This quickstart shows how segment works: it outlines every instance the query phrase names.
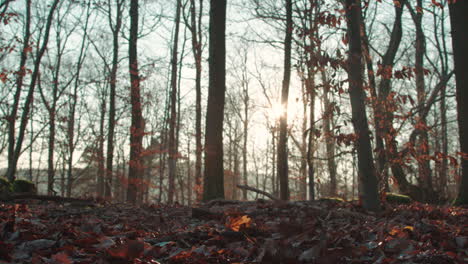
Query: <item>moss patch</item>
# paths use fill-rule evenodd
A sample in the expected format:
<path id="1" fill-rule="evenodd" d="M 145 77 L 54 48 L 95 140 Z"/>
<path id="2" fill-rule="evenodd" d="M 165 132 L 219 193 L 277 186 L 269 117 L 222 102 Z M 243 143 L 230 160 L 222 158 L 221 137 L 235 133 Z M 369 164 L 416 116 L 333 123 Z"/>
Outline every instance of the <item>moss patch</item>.
<path id="1" fill-rule="evenodd" d="M 11 191 L 11 185 L 9 181 L 5 178 L 4 177 L 0 177 L 0 194 L 4 194 L 12 192 Z"/>
<path id="2" fill-rule="evenodd" d="M 15 180 L 12 185 L 12 191 L 18 193 L 36 193 L 37 191 L 36 186 L 31 181 L 19 179 L 17 180 Z"/>
<path id="3" fill-rule="evenodd" d="M 413 202 L 413 200 L 408 196 L 400 194 L 394 193 L 386 193 L 386 200 L 388 203 L 395 204 L 409 204 Z"/>
<path id="4" fill-rule="evenodd" d="M 345 202 L 345 200 L 339 197 L 323 197 L 318 200 L 320 201 L 324 201 L 339 202 Z"/>

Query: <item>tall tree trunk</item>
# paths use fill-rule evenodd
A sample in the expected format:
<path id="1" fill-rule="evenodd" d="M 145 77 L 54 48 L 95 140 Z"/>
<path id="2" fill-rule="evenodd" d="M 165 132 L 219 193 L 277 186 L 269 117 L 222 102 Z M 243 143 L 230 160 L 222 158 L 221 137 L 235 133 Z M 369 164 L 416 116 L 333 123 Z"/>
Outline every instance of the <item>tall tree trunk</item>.
<path id="1" fill-rule="evenodd" d="M 361 28 L 363 57 L 365 58 L 367 71 L 368 83 L 370 94 L 372 101 L 373 113 L 373 117 L 375 132 L 375 148 L 377 155 L 377 160 L 376 167 L 377 175 L 381 184 L 382 184 L 385 191 L 389 191 L 388 178 L 388 170 L 386 164 L 387 160 L 382 132 L 383 130 L 383 125 L 380 120 L 381 120 L 380 112 L 378 108 L 379 100 L 377 93 L 377 86 L 375 78 L 375 73 L 373 65 L 373 61 L 370 52 L 369 41 L 363 17 Z M 397 30 L 399 29 L 400 22 L 398 22 L 401 17 L 397 14 L 396 18 L 394 25 L 394 29 Z M 393 34 L 390 43 L 397 43 L 398 34 Z"/>
<path id="2" fill-rule="evenodd" d="M 239 149 L 238 136 L 237 128 L 235 128 L 234 137 L 234 170 L 232 182 L 233 183 L 232 190 L 233 195 L 233 199 L 238 199 L 237 190 L 237 184 L 240 180 L 240 164 Z"/>
<path id="3" fill-rule="evenodd" d="M 16 89 L 14 95 L 14 99 L 12 108 L 11 112 L 8 118 L 8 167 L 6 175 L 8 180 L 12 183 L 15 179 L 16 164 L 15 160 L 16 122 L 20 100 L 24 77 L 26 74 L 26 63 L 28 55 L 30 48 L 30 40 L 31 34 L 30 30 L 31 22 L 31 0 L 26 0 L 26 13 L 25 30 L 22 50 L 20 56 L 20 62 L 19 67 L 16 78 Z M 9 2 L 6 2 L 5 8 L 6 8 Z"/>
<path id="4" fill-rule="evenodd" d="M 415 24 L 416 30 L 415 74 L 418 104 L 424 107 L 426 99 L 424 65 L 424 57 L 426 50 L 425 36 L 423 31 L 422 24 L 423 12 L 419 11 L 414 13 L 413 19 Z M 420 187 L 424 188 L 429 191 L 432 191 L 432 183 L 431 170 L 429 162 L 429 148 L 428 133 L 426 129 L 423 129 L 420 134 L 418 144 L 417 142 L 418 150 L 418 166 Z M 422 4 L 422 0 L 417 0 L 416 10 L 423 10 Z M 419 123 L 426 125 L 426 117 L 420 115 Z"/>
<path id="5" fill-rule="evenodd" d="M 454 55 L 454 59 L 456 79 L 456 93 L 458 121 L 459 130 L 460 150 L 462 154 L 461 171 L 461 179 L 456 204 L 468 204 L 468 131 L 468 104 L 466 104 L 466 100 L 468 100 L 468 51 L 466 47 L 468 46 L 468 35 L 466 32 L 465 28 L 468 23 L 468 1 L 457 0 L 449 4 L 450 18 L 452 29 L 452 42 Z"/>
<path id="6" fill-rule="evenodd" d="M 378 90 L 378 101 L 374 105 L 374 115 L 377 115 L 376 122 L 376 133 L 378 137 L 383 137 L 385 144 L 385 156 L 390 165 L 393 176 L 397 182 L 401 192 L 408 195 L 417 200 L 421 199 L 421 191 L 415 186 L 410 184 L 406 178 L 402 165 L 399 163 L 398 146 L 395 136 L 396 131 L 393 127 L 393 113 L 394 103 L 392 98 L 389 98 L 391 89 L 391 80 L 390 76 L 387 76 L 387 72 L 393 69 L 395 57 L 401 42 L 402 34 L 402 19 L 403 7 L 407 1 L 405 0 L 401 0 L 397 3 L 395 3 L 395 18 L 393 28 L 391 34 L 389 45 L 383 57 L 381 66 L 382 74 Z M 381 172 L 385 169 L 383 168 L 379 168 Z"/>
<path id="7" fill-rule="evenodd" d="M 248 149 L 247 151 L 248 134 L 249 112 L 249 87 L 246 70 L 247 64 L 247 60 L 248 56 L 246 51 L 243 60 L 244 60 L 243 64 L 242 75 L 243 97 L 244 110 L 243 125 L 243 145 L 242 149 L 243 167 L 243 184 L 248 185 L 247 159 Z M 243 199 L 247 201 L 247 190 L 243 188 Z"/>
<path id="8" fill-rule="evenodd" d="M 201 202 L 202 196 L 202 171 L 201 173 L 202 165 L 202 134 L 201 121 L 202 117 L 201 102 L 201 84 L 202 62 L 202 33 L 201 29 L 203 6 L 203 0 L 199 0 L 198 17 L 197 16 L 197 12 L 195 0 L 190 0 L 190 29 L 192 37 L 192 50 L 195 61 L 195 69 L 196 73 L 195 77 L 196 105 L 195 107 L 196 111 L 195 130 L 196 144 L 195 149 L 196 153 L 195 168 L 195 182 L 196 200 Z"/>
<path id="9" fill-rule="evenodd" d="M 190 144 L 191 139 L 187 140 L 187 154 L 188 152 L 187 159 L 187 202 L 188 206 L 191 206 L 192 202 L 192 186 L 193 188 L 192 180 L 193 176 L 192 175 L 191 161 L 190 156 L 191 151 Z"/>
<path id="10" fill-rule="evenodd" d="M 441 92 L 440 111 L 441 128 L 440 132 L 441 144 L 441 152 L 447 155 L 448 151 L 448 145 L 447 122 L 447 116 L 446 93 L 446 88 L 444 87 Z M 447 191 L 447 185 L 448 181 L 447 177 L 448 167 L 448 159 L 442 159 L 439 174 L 439 192 L 442 197 L 446 197 Z"/>
<path id="11" fill-rule="evenodd" d="M 271 131 L 272 139 L 272 145 L 271 143 L 272 149 L 272 155 L 271 159 L 272 169 L 272 175 L 271 180 L 272 188 L 272 192 L 275 197 L 279 197 L 279 187 L 277 183 L 278 182 L 277 177 L 277 170 L 276 163 L 277 165 L 277 160 L 276 156 L 277 152 L 276 146 L 277 148 L 276 135 L 277 123 L 275 119 L 275 124 Z"/>
<path id="12" fill-rule="evenodd" d="M 172 50 L 171 69 L 171 100 L 170 104 L 169 143 L 169 156 L 168 161 L 169 173 L 168 178 L 169 182 L 168 199 L 168 203 L 173 203 L 174 199 L 175 186 L 176 170 L 176 139 L 177 105 L 177 79 L 177 72 L 178 61 L 177 57 L 178 53 L 178 46 L 179 32 L 180 22 L 181 4 L 181 0 L 177 0 L 175 24 L 174 40 Z"/>
<path id="13" fill-rule="evenodd" d="M 308 143 L 306 130 L 307 132 L 308 116 L 307 114 L 308 110 L 308 94 L 306 86 L 306 82 L 304 79 L 301 84 L 302 88 L 302 106 L 303 114 L 301 128 L 302 133 L 301 137 L 300 148 L 301 155 L 300 166 L 299 192 L 299 200 L 307 200 L 307 177 L 308 173 L 307 168 L 307 147 Z"/>
<path id="14" fill-rule="evenodd" d="M 66 42 L 66 40 L 62 47 L 62 41 L 60 29 L 61 25 L 61 21 L 59 19 L 57 22 L 56 39 L 55 37 L 56 43 L 57 53 L 56 57 L 55 66 L 51 73 L 53 79 L 52 84 L 52 102 L 49 102 L 44 93 L 40 76 L 38 78 L 38 89 L 40 93 L 43 103 L 48 113 L 49 119 L 48 151 L 47 186 L 47 194 L 51 195 L 55 194 L 54 188 L 55 175 L 55 171 L 54 164 L 55 160 L 54 156 L 55 152 L 56 121 L 57 107 L 57 103 L 59 96 L 59 82 L 62 63 L 62 58 Z"/>
<path id="15" fill-rule="evenodd" d="M 112 50 L 113 54 L 112 61 L 112 66 L 110 74 L 109 109 L 108 131 L 107 144 L 106 169 L 106 174 L 104 186 L 104 196 L 108 199 L 110 199 L 112 195 L 113 169 L 114 149 L 114 141 L 116 118 L 116 107 L 115 103 L 116 99 L 116 91 L 117 75 L 119 56 L 119 36 L 121 29 L 122 24 L 123 0 L 116 0 L 116 14 L 115 25 L 113 26 L 111 21 L 109 18 L 109 25 L 112 32 L 113 38 L 113 43 Z M 109 13 L 111 8 L 109 5 Z"/>
<path id="16" fill-rule="evenodd" d="M 231 176 L 231 181 L 233 177 L 233 158 L 234 148 L 232 132 L 233 128 L 232 129 L 232 124 L 230 123 L 229 116 L 227 116 L 227 121 L 226 119 L 228 126 L 228 134 L 227 132 L 228 138 L 228 169 L 229 173 Z M 235 200 L 237 199 L 235 189 L 232 185 L 231 187 L 232 192 L 230 197 L 230 199 Z"/>
<path id="17" fill-rule="evenodd" d="M 309 116 L 310 122 L 308 142 L 307 153 L 308 174 L 309 186 L 309 200 L 313 201 L 316 197 L 315 186 L 315 165 L 313 157 L 315 150 L 315 138 L 314 140 L 315 134 L 314 132 L 315 128 L 314 124 L 315 122 L 315 83 L 313 75 L 308 77 L 309 87 L 310 85 L 310 90 L 308 91 L 310 103 L 309 112 Z"/>
<path id="18" fill-rule="evenodd" d="M 104 196 L 105 172 L 105 167 L 104 146 L 105 138 L 104 131 L 104 127 L 106 112 L 106 95 L 104 92 L 101 96 L 103 97 L 101 103 L 100 119 L 99 126 L 98 144 L 97 155 L 98 168 L 97 175 L 97 189 L 98 197 L 102 197 Z"/>
<path id="19" fill-rule="evenodd" d="M 223 139 L 222 141 L 225 96 L 225 92 L 226 88 L 225 84 L 226 66 L 225 62 L 226 50 L 225 38 L 226 20 L 226 0 L 210 0 L 210 11 L 209 62 L 209 90 L 206 120 L 205 147 L 205 163 L 204 182 L 203 199 L 205 201 L 219 198 L 224 198 L 224 188 L 223 149 Z"/>
<path id="20" fill-rule="evenodd" d="M 359 182 L 361 186 L 360 195 L 361 200 L 364 209 L 374 211 L 380 210 L 378 190 L 378 184 L 373 159 L 369 133 L 370 133 L 366 114 L 365 101 L 365 94 L 363 89 L 362 70 L 363 66 L 361 60 L 362 53 L 361 46 L 361 38 L 360 29 L 362 16 L 361 13 L 361 0 L 346 0 L 346 5 L 347 29 L 349 41 L 349 55 L 347 68 L 349 83 L 349 89 L 352 112 L 352 118 L 354 130 L 357 137 L 356 146 L 358 156 Z"/>
<path id="21" fill-rule="evenodd" d="M 178 62 L 179 65 L 178 70 L 178 76 L 177 87 L 178 85 L 177 94 L 177 113 L 181 113 L 181 86 L 182 74 L 183 60 L 185 56 L 184 52 L 186 47 L 187 35 L 186 28 L 184 31 L 184 40 L 182 44 L 182 49 L 181 47 L 182 52 L 180 58 Z M 179 151 L 180 141 L 180 130 L 181 114 L 177 115 L 176 128 L 176 137 L 175 143 L 176 162 L 179 155 L 180 155 Z M 179 181 L 180 189 L 181 200 L 175 200 L 185 204 L 184 188 L 184 182 L 183 175 L 176 165 L 176 177 Z"/>
<path id="22" fill-rule="evenodd" d="M 86 19 L 83 31 L 83 37 L 81 43 L 80 52 L 78 57 L 75 80 L 70 102 L 70 109 L 67 126 L 67 144 L 69 155 L 67 161 L 67 181 L 66 196 L 69 197 L 71 196 L 73 181 L 73 165 L 74 153 L 76 145 L 75 140 L 75 131 L 76 111 L 76 107 L 78 103 L 78 89 L 80 85 L 80 75 L 85 56 L 86 47 L 87 31 L 89 23 L 90 11 L 91 4 L 89 0 L 87 3 Z"/>
<path id="23" fill-rule="evenodd" d="M 55 192 L 53 188 L 54 184 L 55 173 L 54 164 L 55 143 L 56 125 L 56 109 L 58 97 L 58 93 L 59 77 L 61 66 L 61 59 L 62 55 L 60 52 L 57 56 L 57 62 L 55 67 L 53 87 L 52 96 L 52 103 L 50 107 L 46 107 L 48 111 L 49 115 L 49 134 L 48 159 L 48 167 L 47 172 L 48 176 L 47 187 L 47 194 L 51 196 Z M 59 51 L 61 49 L 59 33 L 57 33 L 57 47 Z M 44 101 L 45 104 L 48 105 L 45 100 Z M 39 90 L 41 86 L 39 83 Z"/>
<path id="24" fill-rule="evenodd" d="M 130 139 L 130 145 L 129 178 L 127 193 L 127 201 L 136 205 L 138 196 L 138 188 L 144 172 L 143 168 L 141 152 L 142 152 L 142 140 L 144 132 L 144 121 L 142 117 L 142 109 L 140 91 L 140 81 L 138 63 L 137 43 L 138 35 L 138 19 L 139 15 L 138 10 L 138 0 L 131 0 L 130 5 L 130 21 L 129 54 L 129 68 L 131 88 L 131 116 Z"/>
<path id="25" fill-rule="evenodd" d="M 293 26 L 292 17 L 292 0 L 286 0 L 286 23 L 284 47 L 284 71 L 281 95 L 281 101 L 283 112 L 280 118 L 277 160 L 277 176 L 280 182 L 280 200 L 289 200 L 290 196 L 288 178 L 288 165 L 287 130 L 287 115 L 289 91 L 289 87 L 291 71 L 291 50 Z"/>
<path id="26" fill-rule="evenodd" d="M 7 179 L 14 180 L 15 176 L 17 164 L 21 151 L 22 145 L 26 131 L 26 127 L 28 123 L 31 105 L 34 98 L 34 92 L 40 70 L 40 65 L 42 57 L 44 54 L 47 47 L 52 22 L 54 13 L 59 1 L 60 0 L 55 0 L 51 6 L 49 12 L 46 22 L 44 38 L 43 38 L 41 46 L 36 56 L 34 67 L 32 74 L 28 93 L 26 97 L 21 118 L 18 137 L 16 141 L 11 167 L 8 167 L 7 175 Z"/>
<path id="27" fill-rule="evenodd" d="M 337 178 L 335 156 L 335 141 L 334 134 L 332 126 L 333 122 L 334 110 L 329 98 L 330 94 L 330 84 L 325 72 L 323 70 L 321 73 L 324 90 L 323 95 L 324 112 L 323 123 L 323 127 L 325 139 L 327 158 L 327 164 L 329 173 L 330 181 L 330 187 L 329 196 L 337 196 Z"/>
<path id="28" fill-rule="evenodd" d="M 28 180 L 32 182 L 33 182 L 33 156 L 34 148 L 31 146 L 29 149 L 29 169 Z M 30 121 L 30 142 L 33 142 L 34 140 L 34 122 L 33 118 L 34 114 L 34 111 L 32 111 Z M 33 101 L 31 108 L 34 109 L 34 103 Z"/>

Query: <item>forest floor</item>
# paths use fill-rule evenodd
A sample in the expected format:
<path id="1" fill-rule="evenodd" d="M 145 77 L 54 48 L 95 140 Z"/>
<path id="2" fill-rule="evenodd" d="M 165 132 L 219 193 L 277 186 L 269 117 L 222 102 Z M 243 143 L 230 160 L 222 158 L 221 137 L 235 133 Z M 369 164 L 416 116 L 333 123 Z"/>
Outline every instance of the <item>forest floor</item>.
<path id="1" fill-rule="evenodd" d="M 87 202 L 64 202 L 24 199 L 0 203 L 0 263 L 198 263 L 417 263 L 468 263 L 468 209 L 459 207 L 440 207 L 415 203 L 407 205 L 389 206 L 380 214 L 365 213 L 356 203 L 324 201 L 310 202 L 283 202 L 262 200 L 250 202 L 216 201 L 195 207 L 156 205 L 150 205 L 137 207 L 127 204 Z"/>

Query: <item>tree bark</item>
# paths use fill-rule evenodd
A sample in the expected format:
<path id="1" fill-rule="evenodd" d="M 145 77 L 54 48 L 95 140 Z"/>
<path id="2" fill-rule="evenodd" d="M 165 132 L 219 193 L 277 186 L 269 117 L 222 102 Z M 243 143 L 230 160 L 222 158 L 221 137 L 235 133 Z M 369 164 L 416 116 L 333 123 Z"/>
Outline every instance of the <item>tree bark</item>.
<path id="1" fill-rule="evenodd" d="M 291 71 L 291 50 L 293 26 L 292 15 L 292 0 L 286 0 L 286 23 L 284 47 L 284 70 L 281 95 L 281 101 L 283 112 L 280 118 L 277 160 L 277 177 L 279 178 L 280 186 L 280 200 L 289 200 L 290 196 L 288 178 L 288 165 L 287 130 L 287 115 L 289 91 L 289 87 Z"/>
<path id="2" fill-rule="evenodd" d="M 449 5 L 450 18 L 452 29 L 451 33 L 452 37 L 452 41 L 456 79 L 456 88 L 457 114 L 459 130 L 460 150 L 462 158 L 461 165 L 461 180 L 459 184 L 459 190 L 456 202 L 457 205 L 468 204 L 468 131 L 468 104 L 466 104 L 466 100 L 468 100 L 468 51 L 466 47 L 468 46 L 468 35 L 466 32 L 465 28 L 468 23 L 468 1 L 457 0 L 459 1 L 453 1 Z"/>
<path id="3" fill-rule="evenodd" d="M 168 165 L 169 171 L 168 179 L 169 183 L 168 198 L 168 203 L 173 203 L 174 199 L 175 186 L 176 170 L 176 161 L 177 157 L 176 144 L 176 140 L 177 106 L 177 95 L 178 87 L 177 83 L 178 51 L 178 45 L 180 21 L 181 5 L 181 0 L 177 0 L 176 5 L 176 12 L 175 25 L 174 40 L 172 49 L 171 70 L 171 99 L 170 105 L 169 142 Z"/>
<path id="4" fill-rule="evenodd" d="M 138 188 L 144 172 L 143 168 L 141 152 L 142 152 L 142 140 L 144 132 L 144 122 L 142 116 L 140 89 L 140 81 L 138 64 L 137 47 L 139 14 L 138 9 L 138 0 L 131 0 L 130 5 L 130 27 L 129 50 L 129 68 L 131 88 L 131 116 L 130 139 L 130 150 L 129 173 L 128 177 L 129 179 L 127 193 L 127 201 L 136 205 L 138 196 Z"/>
<path id="5" fill-rule="evenodd" d="M 121 30 L 122 22 L 122 12 L 124 1 L 122 0 L 116 0 L 116 19 L 114 27 L 110 17 L 110 13 L 111 6 L 109 6 L 109 26 L 112 32 L 113 40 L 112 52 L 113 52 L 112 62 L 112 66 L 110 74 L 109 107 L 108 134 L 107 141 L 106 171 L 106 174 L 104 186 L 104 197 L 110 199 L 112 196 L 113 168 L 114 148 L 114 141 L 116 118 L 116 104 L 115 106 L 116 98 L 116 93 L 117 75 L 119 56 L 119 35 Z"/>
<path id="6" fill-rule="evenodd" d="M 425 36 L 423 31 L 422 24 L 423 12 L 415 12 L 412 14 L 416 29 L 415 66 L 415 73 L 417 97 L 418 104 L 423 107 L 425 107 L 426 98 L 425 85 L 424 62 L 424 57 L 426 50 Z M 429 162 L 429 148 L 428 133 L 426 129 L 423 129 L 420 133 L 418 143 L 417 141 L 418 151 L 417 155 L 419 178 L 420 187 L 432 192 L 432 174 Z M 422 4 L 422 0 L 417 0 L 416 10 L 423 10 Z M 419 121 L 421 124 L 426 125 L 426 117 L 420 114 Z"/>
<path id="7" fill-rule="evenodd" d="M 66 196 L 69 197 L 71 196 L 73 181 L 73 163 L 74 153 L 76 145 L 75 138 L 76 107 L 78 103 L 78 89 L 80 85 L 80 75 L 83 63 L 85 56 L 86 47 L 87 31 L 89 23 L 90 11 L 91 4 L 89 0 L 87 3 L 86 19 L 83 31 L 83 35 L 81 43 L 80 50 L 77 63 L 75 80 L 72 92 L 70 103 L 70 110 L 67 125 L 67 144 L 69 155 L 67 161 L 67 181 Z"/>
<path id="8" fill-rule="evenodd" d="M 104 128 L 106 112 L 106 98 L 107 96 L 105 92 L 100 96 L 102 96 L 101 101 L 100 117 L 99 126 L 98 145 L 97 152 L 97 162 L 98 166 L 97 177 L 98 181 L 97 182 L 97 192 L 99 197 L 104 197 L 105 172 L 105 168 L 104 145 L 105 139 L 104 132 Z"/>
<path id="9" fill-rule="evenodd" d="M 372 58 L 370 52 L 369 41 L 363 17 L 361 32 L 362 36 L 362 43 L 363 55 L 365 59 L 366 63 L 367 73 L 368 79 L 368 83 L 371 99 L 373 110 L 373 117 L 375 133 L 375 150 L 377 154 L 377 160 L 376 167 L 377 175 L 381 184 L 383 185 L 385 190 L 389 192 L 388 177 L 388 169 L 386 169 L 386 164 L 387 160 L 384 143 L 383 136 L 381 135 L 383 126 L 381 123 L 381 116 L 379 116 L 380 113 L 378 108 L 379 100 L 377 93 L 377 86 L 375 78 L 375 73 Z M 397 19 L 394 24 L 394 29 L 398 29 L 399 23 Z M 393 33 L 392 37 L 398 37 L 399 35 Z M 397 14 L 396 19 L 402 18 Z M 394 43 L 391 38 L 390 43 Z"/>
<path id="10" fill-rule="evenodd" d="M 209 62 L 209 90 L 206 120 L 205 149 L 205 162 L 204 181 L 203 200 L 206 201 L 220 198 L 224 199 L 224 182 L 223 155 L 223 139 L 222 141 L 225 96 L 225 92 L 226 88 L 225 84 L 226 66 L 225 62 L 226 50 L 225 36 L 226 20 L 226 0 L 210 0 L 210 11 Z"/>
<path id="11" fill-rule="evenodd" d="M 247 73 L 247 62 L 248 56 L 247 51 L 245 51 L 243 60 L 242 71 L 242 81 L 241 79 L 243 90 L 243 102 L 244 106 L 243 127 L 243 145 L 242 149 L 243 167 L 243 184 L 248 186 L 247 157 L 248 152 L 247 148 L 248 134 L 249 112 L 249 87 Z M 243 190 L 243 199 L 247 201 L 247 190 Z"/>
<path id="12" fill-rule="evenodd" d="M 50 8 L 46 22 L 44 38 L 43 38 L 41 46 L 37 54 L 34 64 L 34 69 L 32 73 L 31 78 L 29 90 L 24 103 L 19 130 L 18 138 L 17 138 L 12 159 L 9 165 L 7 173 L 7 178 L 12 182 L 15 178 L 18 160 L 21 153 L 22 145 L 24 138 L 29 117 L 31 105 L 34 98 L 34 92 L 38 77 L 39 76 L 41 59 L 45 52 L 49 39 L 50 30 L 53 18 L 54 13 L 58 4 L 59 0 L 55 0 L 52 4 Z M 20 75 L 21 73 L 23 69 L 20 69 Z M 22 51 L 26 53 L 26 50 Z"/>
<path id="13" fill-rule="evenodd" d="M 16 126 L 16 122 L 20 100 L 21 92 L 23 85 L 24 76 L 26 75 L 26 63 L 28 55 L 30 48 L 30 44 L 29 42 L 31 35 L 30 29 L 31 25 L 31 0 L 26 0 L 26 12 L 25 31 L 24 35 L 22 51 L 20 57 L 20 62 L 18 72 L 16 78 L 16 90 L 14 96 L 13 106 L 12 107 L 11 112 L 8 118 L 8 167 L 6 175 L 8 180 L 12 183 L 15 179 L 15 173 L 16 169 L 15 156 Z M 7 7 L 9 2 L 6 2 L 5 8 Z"/>
<path id="14" fill-rule="evenodd" d="M 362 55 L 360 27 L 362 18 L 361 11 L 361 0 L 346 0 L 347 31 L 349 40 L 349 55 L 347 68 L 349 81 L 349 89 L 352 112 L 352 120 L 355 133 L 357 137 L 356 142 L 356 146 L 358 156 L 359 182 L 361 186 L 360 193 L 360 198 L 364 209 L 374 211 L 380 210 L 378 190 L 378 184 L 372 154 L 368 124 L 365 106 L 365 94 L 363 89 L 362 70 L 363 66 L 361 60 Z"/>
<path id="15" fill-rule="evenodd" d="M 195 0 L 190 0 L 190 29 L 192 37 L 192 51 L 195 61 L 195 66 L 196 74 L 195 79 L 196 101 L 195 109 L 196 109 L 195 131 L 196 143 L 195 150 L 196 148 L 195 173 L 195 183 L 196 201 L 202 201 L 202 171 L 201 173 L 202 165 L 202 135 L 201 120 L 202 116 L 201 103 L 201 84 L 202 62 L 202 34 L 201 29 L 203 6 L 203 0 L 199 0 L 198 18 L 196 15 L 197 12 L 196 7 Z"/>
<path id="16" fill-rule="evenodd" d="M 333 114 L 334 110 L 332 108 L 333 106 L 330 101 L 330 84 L 328 80 L 324 71 L 321 72 L 323 85 L 324 87 L 323 98 L 324 110 L 323 127 L 325 139 L 327 158 L 327 164 L 329 173 L 330 181 L 330 187 L 329 196 L 337 196 L 337 178 L 335 158 L 335 141 L 333 129 Z"/>

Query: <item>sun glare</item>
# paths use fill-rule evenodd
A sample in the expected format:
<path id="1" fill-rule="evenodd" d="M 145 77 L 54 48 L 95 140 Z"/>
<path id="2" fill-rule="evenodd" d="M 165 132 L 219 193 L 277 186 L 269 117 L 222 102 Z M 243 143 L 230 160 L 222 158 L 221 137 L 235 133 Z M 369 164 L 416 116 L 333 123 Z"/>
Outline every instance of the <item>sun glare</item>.
<path id="1" fill-rule="evenodd" d="M 284 115 L 285 111 L 285 109 L 282 104 L 278 103 L 274 103 L 271 107 L 269 111 L 270 111 L 270 116 L 276 120 L 278 120 Z"/>

